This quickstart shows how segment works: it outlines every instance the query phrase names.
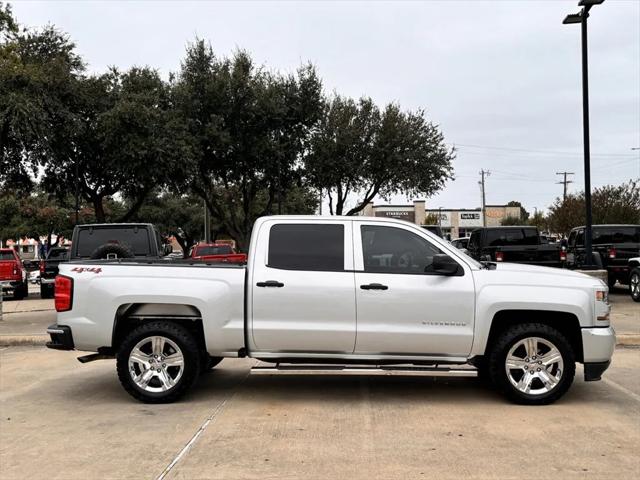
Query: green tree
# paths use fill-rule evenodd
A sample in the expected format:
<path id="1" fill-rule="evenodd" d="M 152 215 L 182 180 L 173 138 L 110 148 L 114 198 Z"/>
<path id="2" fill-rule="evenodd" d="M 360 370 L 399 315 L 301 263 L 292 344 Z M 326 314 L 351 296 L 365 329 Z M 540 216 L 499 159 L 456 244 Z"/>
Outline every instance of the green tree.
<path id="1" fill-rule="evenodd" d="M 314 132 L 310 141 L 310 150 L 305 159 L 306 174 L 314 187 L 328 195 L 330 212 L 337 215 L 353 215 L 359 212 L 378 195 L 384 198 L 400 193 L 410 196 L 429 196 L 438 191 L 452 175 L 451 162 L 455 156 L 454 151 L 446 147 L 443 136 L 437 126 L 427 121 L 423 111 L 403 112 L 396 104 L 390 104 L 381 112 L 369 98 L 363 98 L 356 102 L 336 95 L 327 102 L 319 126 Z M 345 207 L 347 200 L 353 195 L 359 196 L 356 205 L 348 211 Z"/>
<path id="2" fill-rule="evenodd" d="M 520 218 L 513 216 L 507 216 L 500 221 L 502 222 L 500 222 L 502 226 L 517 226 L 526 224 L 527 222 Z"/>
<path id="3" fill-rule="evenodd" d="M 528 220 L 529 225 L 537 227 L 539 231 L 549 231 L 549 223 L 548 219 L 542 212 L 538 211 L 532 216 Z"/>
<path id="4" fill-rule="evenodd" d="M 519 207 L 521 210 L 521 221 L 525 221 L 529 219 L 530 215 L 529 213 L 523 206 L 520 201 L 511 201 L 507 203 L 507 206 L 514 207 Z"/>
<path id="5" fill-rule="evenodd" d="M 631 180 L 626 183 L 617 186 L 609 185 L 594 189 L 592 193 L 592 208 L 593 224 L 609 224 L 613 223 L 628 224 L 640 224 L 640 184 L 638 180 Z M 584 192 L 568 194 L 565 200 L 558 198 L 549 209 L 549 225 L 551 230 L 558 233 L 568 234 L 571 229 L 586 224 Z"/>
<path id="6" fill-rule="evenodd" d="M 277 211 L 282 212 L 289 191 L 302 181 L 300 160 L 309 132 L 319 117 L 321 106 L 321 84 L 313 68 L 309 66 L 302 66 L 295 75 L 280 75 L 255 66 L 247 52 L 237 52 L 230 58 L 216 58 L 211 49 L 204 41 L 199 40 L 189 47 L 174 87 L 174 101 L 182 123 L 188 131 L 190 155 L 184 166 L 183 190 L 192 191 L 204 200 L 211 214 L 237 242 L 240 248 L 246 248 L 253 223 L 257 217 Z"/>
<path id="7" fill-rule="evenodd" d="M 77 181 L 80 196 L 92 205 L 98 222 L 106 222 L 105 200 L 117 194 L 134 199 L 118 220 L 127 221 L 138 210 L 151 190 L 166 183 L 174 171 L 173 166 L 183 154 L 179 125 L 172 121 L 168 87 L 154 70 L 147 68 L 133 68 L 123 74 L 115 69 L 106 74 L 82 78 L 75 82 L 75 94 L 70 108 L 71 114 L 55 130 L 46 149 L 39 151 L 39 162 L 44 168 L 43 188 L 61 198 L 75 191 Z"/>
<path id="8" fill-rule="evenodd" d="M 50 26 L 39 30 L 20 28 L 12 15 L 8 4 L 5 8 L 0 3 L 0 185 L 10 185 L 12 189 L 21 188 L 28 190 L 32 187 L 38 168 L 33 152 L 46 150 L 50 136 L 67 117 L 68 107 L 73 97 L 73 84 L 84 68 L 83 62 L 74 50 L 75 46 L 66 36 Z"/>

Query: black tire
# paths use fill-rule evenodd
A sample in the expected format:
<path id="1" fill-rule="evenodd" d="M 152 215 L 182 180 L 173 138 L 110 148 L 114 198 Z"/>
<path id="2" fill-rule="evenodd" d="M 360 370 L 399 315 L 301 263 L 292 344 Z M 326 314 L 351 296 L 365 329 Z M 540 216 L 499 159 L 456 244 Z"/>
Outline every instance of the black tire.
<path id="1" fill-rule="evenodd" d="M 212 357 L 208 355 L 205 355 L 205 357 L 201 367 L 201 373 L 205 373 L 211 370 L 217 366 L 223 359 L 223 357 Z"/>
<path id="2" fill-rule="evenodd" d="M 632 300 L 636 302 L 640 302 L 640 268 L 635 268 L 630 272 L 629 283 L 629 287 Z M 634 290 L 635 287 L 635 292 Z"/>
<path id="3" fill-rule="evenodd" d="M 13 295 L 15 300 L 21 300 L 28 296 L 28 283 L 24 283 L 14 290 L 14 295 Z"/>
<path id="4" fill-rule="evenodd" d="M 116 356 L 118 377 L 125 390 L 133 397 L 145 403 L 170 403 L 175 401 L 187 392 L 193 385 L 199 376 L 201 367 L 201 353 L 196 339 L 186 328 L 176 322 L 160 320 L 142 324 L 127 334 L 120 346 Z M 134 381 L 129 370 L 129 356 L 134 347 L 141 341 L 151 336 L 162 336 L 176 343 L 182 352 L 184 361 L 182 375 L 172 387 L 165 391 L 159 392 L 149 392 L 138 386 Z"/>
<path id="5" fill-rule="evenodd" d="M 124 245 L 120 244 L 112 243 L 108 243 L 100 246 L 95 249 L 92 253 L 90 259 L 107 259 L 109 255 L 115 255 L 116 258 L 134 258 L 134 254 L 132 250 L 128 247 Z"/>
<path id="6" fill-rule="evenodd" d="M 54 289 L 52 288 L 41 284 L 40 289 L 40 297 L 43 299 L 49 299 L 54 297 Z"/>
<path id="7" fill-rule="evenodd" d="M 608 274 L 607 283 L 610 290 L 611 290 L 615 287 L 617 280 L 617 278 L 613 275 L 610 273 Z"/>
<path id="8" fill-rule="evenodd" d="M 497 389 L 515 403 L 530 405 L 541 405 L 553 403 L 565 394 L 572 384 L 575 374 L 575 355 L 569 342 L 563 334 L 554 328 L 544 324 L 536 323 L 524 323 L 511 326 L 499 335 L 490 349 L 488 357 L 489 361 L 489 374 L 492 382 Z M 505 365 L 505 361 L 510 349 L 518 342 L 529 337 L 539 337 L 553 344 L 560 352 L 564 366 L 564 370 L 557 384 L 549 392 L 537 394 L 530 394 L 520 391 L 510 382 Z"/>

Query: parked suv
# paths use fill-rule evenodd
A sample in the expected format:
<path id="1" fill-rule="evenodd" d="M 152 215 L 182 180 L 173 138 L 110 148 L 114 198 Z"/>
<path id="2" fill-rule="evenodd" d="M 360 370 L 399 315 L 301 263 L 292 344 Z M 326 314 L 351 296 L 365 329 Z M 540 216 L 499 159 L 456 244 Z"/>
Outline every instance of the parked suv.
<path id="1" fill-rule="evenodd" d="M 12 295 L 16 299 L 21 299 L 28 296 L 28 287 L 27 274 L 22 261 L 15 250 L 11 248 L 2 248 L 0 251 L 0 284 L 3 296 L 4 294 Z"/>
<path id="2" fill-rule="evenodd" d="M 594 254 L 598 254 L 602 263 L 602 267 L 608 271 L 608 284 L 611 289 L 617 281 L 628 285 L 630 271 L 629 260 L 640 255 L 640 225 L 620 225 L 592 225 L 592 245 Z M 567 264 L 568 268 L 580 268 L 584 265 L 585 257 L 585 249 L 584 244 L 585 226 L 573 228 L 568 238 Z"/>

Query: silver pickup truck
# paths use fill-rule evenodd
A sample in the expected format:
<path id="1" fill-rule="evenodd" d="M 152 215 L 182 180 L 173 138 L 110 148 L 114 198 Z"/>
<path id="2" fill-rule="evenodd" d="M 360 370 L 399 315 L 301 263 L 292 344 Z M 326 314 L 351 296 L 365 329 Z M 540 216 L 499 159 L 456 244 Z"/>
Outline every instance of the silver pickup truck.
<path id="1" fill-rule="evenodd" d="M 55 288 L 57 324 L 50 327 L 50 348 L 98 352 L 79 359 L 83 361 L 116 357 L 119 381 L 132 396 L 144 402 L 171 402 L 187 392 L 202 371 L 213 368 L 223 357 L 250 357 L 276 364 L 273 369 L 328 369 L 361 373 L 416 372 L 431 374 L 478 374 L 514 401 L 526 404 L 552 403 L 568 390 L 574 378 L 576 361 L 584 364 L 584 380 L 598 380 L 609 365 L 616 339 L 609 322 L 608 288 L 602 281 L 571 271 L 525 265 L 480 263 L 423 228 L 398 220 L 357 217 L 280 216 L 259 218 L 254 227 L 246 267 L 147 259 L 123 259 L 73 262 L 61 265 Z"/>

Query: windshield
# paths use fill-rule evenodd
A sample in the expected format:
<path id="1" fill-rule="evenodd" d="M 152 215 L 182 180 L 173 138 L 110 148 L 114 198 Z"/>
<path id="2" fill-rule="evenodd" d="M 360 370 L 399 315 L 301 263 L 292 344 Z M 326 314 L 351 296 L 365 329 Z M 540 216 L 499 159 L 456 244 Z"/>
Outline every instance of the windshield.
<path id="1" fill-rule="evenodd" d="M 217 246 L 207 246 L 197 247 L 196 254 L 197 256 L 214 255 L 227 255 L 233 253 L 231 246 L 227 245 L 221 245 Z"/>
<path id="2" fill-rule="evenodd" d="M 13 252 L 9 251 L 3 251 L 1 252 L 0 253 L 0 260 L 4 261 L 11 260 L 15 260 L 15 258 Z"/>

